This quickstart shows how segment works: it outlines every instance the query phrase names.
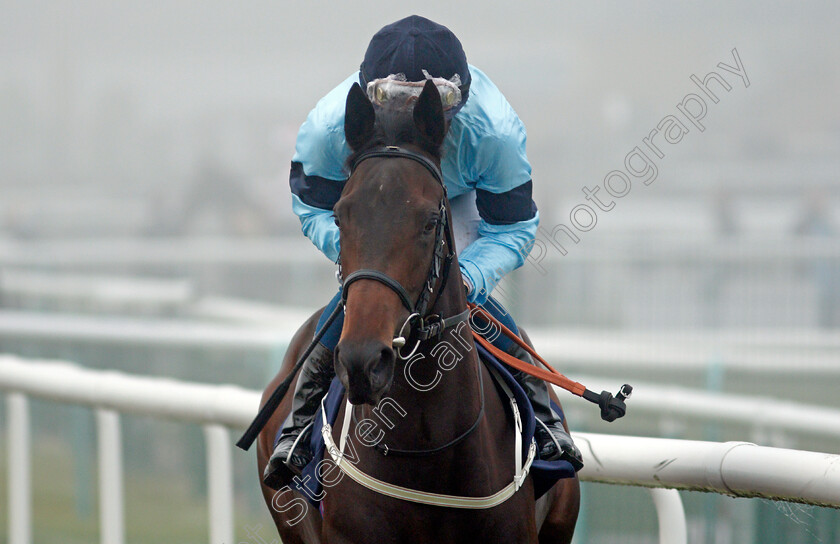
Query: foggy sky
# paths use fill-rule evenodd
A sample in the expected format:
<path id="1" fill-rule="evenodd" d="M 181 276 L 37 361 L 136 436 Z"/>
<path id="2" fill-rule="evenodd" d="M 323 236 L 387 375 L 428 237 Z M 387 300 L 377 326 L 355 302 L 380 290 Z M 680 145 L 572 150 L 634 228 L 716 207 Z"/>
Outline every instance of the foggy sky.
<path id="1" fill-rule="evenodd" d="M 413 12 L 398 2 L 224 2 L 216 0 L 165 2 L 50 2 L 4 1 L 0 31 L 0 163 L 8 165 L 0 184 L 20 194 L 34 185 L 103 186 L 130 193 L 145 187 L 175 187 L 187 184 L 208 155 L 246 180 L 263 180 L 263 190 L 287 199 L 285 182 L 295 131 L 317 99 L 357 68 L 369 38 L 378 28 Z M 731 49 L 737 47 L 752 83 L 748 90 L 733 79 L 734 89 L 708 110 L 705 133 L 693 133 L 671 153 L 662 171 L 663 187 L 686 187 L 692 179 L 748 170 L 754 178 L 780 171 L 799 171 L 798 160 L 820 171 L 809 178 L 824 184 L 840 153 L 840 70 L 840 41 L 835 37 L 840 5 L 836 2 L 646 2 L 591 2 L 583 4 L 548 2 L 427 2 L 415 12 L 447 25 L 462 39 L 469 61 L 484 69 L 502 90 L 527 125 L 537 195 L 546 200 L 601 179 L 689 92 L 697 92 L 688 76 L 703 76 L 720 62 L 732 63 Z M 792 188 L 804 181 L 790 178 Z"/>

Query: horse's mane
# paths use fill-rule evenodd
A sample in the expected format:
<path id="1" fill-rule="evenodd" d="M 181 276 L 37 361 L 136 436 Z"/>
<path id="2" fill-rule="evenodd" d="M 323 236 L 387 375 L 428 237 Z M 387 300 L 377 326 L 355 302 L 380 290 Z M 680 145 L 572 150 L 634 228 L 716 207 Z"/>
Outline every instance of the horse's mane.
<path id="1" fill-rule="evenodd" d="M 400 107 L 383 107 L 375 106 L 376 116 L 373 135 L 364 146 L 354 152 L 347 158 L 346 165 L 349 171 L 355 162 L 357 157 L 366 151 L 376 147 L 389 146 L 402 146 L 408 144 L 416 145 L 437 159 L 442 158 L 442 146 L 436 146 L 421 134 L 414 121 L 412 108 Z"/>

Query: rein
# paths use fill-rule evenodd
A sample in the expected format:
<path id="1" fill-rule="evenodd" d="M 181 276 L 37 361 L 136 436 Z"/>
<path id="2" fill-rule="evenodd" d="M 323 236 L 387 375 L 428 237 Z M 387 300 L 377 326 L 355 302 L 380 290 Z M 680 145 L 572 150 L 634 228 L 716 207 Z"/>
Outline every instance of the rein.
<path id="1" fill-rule="evenodd" d="M 476 341 L 505 364 L 525 373 L 558 386 L 589 401 L 599 405 L 602 419 L 609 422 L 624 416 L 626 412 L 625 400 L 630 397 L 633 389 L 630 385 L 624 384 L 615 396 L 604 390 L 599 395 L 581 384 L 570 379 L 560 373 L 546 362 L 536 351 L 517 335 L 479 306 L 469 303 L 471 310 L 499 328 L 500 331 L 521 347 L 544 366 L 547 370 L 542 369 L 527 362 L 514 357 L 493 345 L 474 330 L 473 335 Z"/>
<path id="2" fill-rule="evenodd" d="M 390 289 L 397 295 L 409 314 L 394 342 L 399 357 L 404 360 L 412 357 L 423 341 L 441 337 L 445 329 L 469 319 L 469 309 L 446 319 L 437 314 L 427 315 L 427 311 L 435 306 L 447 283 L 450 268 L 454 258 L 453 238 L 447 216 L 446 201 L 447 191 L 439 167 L 421 154 L 395 146 L 385 146 L 364 152 L 355 158 L 351 166 L 351 175 L 362 161 L 372 158 L 405 158 L 419 163 L 430 173 L 443 189 L 443 196 L 439 205 L 439 219 L 436 229 L 432 262 L 425 284 L 417 300 L 413 304 L 407 291 L 400 283 L 383 272 L 373 269 L 360 269 L 349 274 L 342 282 L 342 303 L 346 304 L 349 287 L 353 282 L 363 279 L 377 281 Z M 482 371 L 477 365 L 476 370 L 478 376 L 480 397 L 480 409 L 474 423 L 461 435 L 441 446 L 424 450 L 406 450 L 393 448 L 380 444 L 375 445 L 375 450 L 384 455 L 420 457 L 433 455 L 455 446 L 463 441 L 477 429 L 484 415 L 485 403 Z M 405 355 L 400 351 L 406 342 L 407 335 L 417 340 L 410 354 Z M 432 293 L 436 293 L 433 303 L 429 304 Z M 339 281 L 342 275 L 339 270 Z M 447 251 L 444 255 L 444 246 Z"/>
<path id="3" fill-rule="evenodd" d="M 444 193 L 440 203 L 440 217 L 436 230 L 433 259 L 426 282 L 413 305 L 407 291 L 400 283 L 381 271 L 370 269 L 356 270 L 343 279 L 339 262 L 338 278 L 343 287 L 342 299 L 285 379 L 276 387 L 236 445 L 243 450 L 248 450 L 282 401 L 296 375 L 326 331 L 344 308 L 349 285 L 361 279 L 369 279 L 383 284 L 396 293 L 409 315 L 394 342 L 398 355 L 404 359 L 410 358 L 416 351 L 422 341 L 441 336 L 445 329 L 469 318 L 470 308 L 459 314 L 445 318 L 438 315 L 427 315 L 427 310 L 434 307 L 446 285 L 454 255 L 453 237 L 446 213 L 447 192 L 439 167 L 423 155 L 397 146 L 384 146 L 361 153 L 351 165 L 351 173 L 365 160 L 372 158 L 401 158 L 411 160 L 423 166 L 441 185 Z M 609 422 L 626 415 L 625 401 L 633 391 L 631 386 L 624 384 L 615 396 L 605 390 L 597 394 L 557 372 L 525 342 L 490 315 L 474 305 L 470 307 L 496 326 L 549 370 L 544 370 L 511 356 L 498 348 L 473 331 L 476 341 L 505 363 L 517 369 L 559 386 L 600 406 L 602 419 Z M 470 429 L 451 442 L 433 450 L 417 451 L 390 450 L 391 454 L 412 455 L 430 455 L 459 443 L 476 429 L 483 413 L 484 402 L 482 386 L 482 407 L 479 417 Z M 408 336 L 413 336 L 417 341 L 411 352 L 405 356 L 400 351 L 407 341 L 404 332 L 408 326 Z M 435 294 L 434 300 L 429 305 L 431 294 Z"/>
<path id="4" fill-rule="evenodd" d="M 440 203 L 440 218 L 437 225 L 432 264 L 424 287 L 413 306 L 407 291 L 400 283 L 381 271 L 368 269 L 354 271 L 343 280 L 343 296 L 342 303 L 346 303 L 348 288 L 350 284 L 361 279 L 373 280 L 381 283 L 396 293 L 409 315 L 394 342 L 401 359 L 411 358 L 423 340 L 440 335 L 445 328 L 468 318 L 470 309 L 446 319 L 436 316 L 426 316 L 427 309 L 434 308 L 444 290 L 454 255 L 453 239 L 446 213 L 446 189 L 439 168 L 423 156 L 408 150 L 390 146 L 372 150 L 362 154 L 352 163 L 351 172 L 364 160 L 375 157 L 386 158 L 405 158 L 419 163 L 430 172 L 443 189 L 443 196 Z M 345 399 L 345 413 L 338 446 L 334 443 L 331 425 L 324 423 L 321 430 L 327 452 L 342 472 L 361 485 L 380 494 L 412 502 L 457 508 L 476 509 L 491 508 L 506 501 L 519 490 L 526 478 L 536 454 L 536 443 L 532 437 L 529 445 L 527 459 L 522 460 L 523 427 L 516 402 L 511 393 L 510 400 L 516 427 L 514 449 L 514 476 L 509 484 L 494 494 L 486 497 L 468 497 L 431 493 L 394 485 L 368 475 L 350 463 L 345 462 L 344 450 L 353 413 L 351 404 Z M 477 429 L 484 415 L 485 402 L 483 378 L 480 366 L 480 360 L 476 359 L 481 405 L 477 419 L 467 431 L 444 445 L 428 450 L 378 450 L 384 454 L 411 456 L 417 457 L 431 455 L 445 450 L 463 441 Z M 403 356 L 400 350 L 406 341 L 402 334 L 407 326 L 411 327 L 414 319 L 419 320 L 417 343 L 408 356 Z M 432 318 L 432 325 L 427 328 L 424 322 Z M 436 292 L 434 301 L 429 305 L 431 295 Z M 447 252 L 444 256 L 444 244 Z"/>
<path id="5" fill-rule="evenodd" d="M 444 318 L 438 315 L 427 315 L 427 310 L 434 307 L 446 285 L 454 255 L 453 237 L 446 213 L 446 202 L 447 192 L 440 169 L 436 164 L 421 154 L 396 146 L 383 146 L 366 151 L 357 156 L 351 165 L 351 175 L 362 161 L 372 158 L 404 158 L 422 165 L 435 179 L 443 189 L 443 196 L 440 202 L 440 216 L 437 227 L 432 264 L 425 284 L 417 300 L 413 305 L 407 291 L 400 283 L 381 271 L 370 269 L 360 269 L 343 278 L 340 260 L 337 277 L 342 285 L 342 299 L 284 380 L 277 386 L 236 444 L 240 448 L 247 451 L 256 439 L 284 398 L 297 374 L 317 344 L 345 306 L 349 284 L 362 279 L 373 280 L 383 284 L 396 293 L 410 314 L 394 341 L 398 356 L 404 359 L 412 356 L 422 341 L 441 336 L 445 329 L 469 318 L 469 309 L 457 315 Z M 410 354 L 404 356 L 400 351 L 406 342 L 406 337 L 402 336 L 408 326 L 408 337 L 413 333 L 417 341 Z M 434 301 L 430 304 L 430 297 L 436 290 Z M 477 423 L 466 433 L 469 434 L 477 427 Z M 467 436 L 461 436 L 455 444 Z M 444 245 L 448 251 L 444 255 Z M 439 283 L 437 291 L 434 283 Z"/>

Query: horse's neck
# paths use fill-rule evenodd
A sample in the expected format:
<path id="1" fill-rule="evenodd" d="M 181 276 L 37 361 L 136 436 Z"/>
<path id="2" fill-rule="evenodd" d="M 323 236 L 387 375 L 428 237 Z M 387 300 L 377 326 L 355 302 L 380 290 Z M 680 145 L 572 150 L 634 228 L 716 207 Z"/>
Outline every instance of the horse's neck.
<path id="1" fill-rule="evenodd" d="M 416 355 L 401 365 L 402 375 L 397 377 L 398 387 L 392 388 L 393 398 L 404 406 L 407 414 L 393 433 L 394 447 L 420 449 L 438 447 L 450 441 L 470 426 L 478 416 L 481 409 L 479 369 L 477 365 L 476 350 L 471 338 L 469 326 L 464 323 L 446 330 L 442 339 L 421 354 Z"/>
<path id="2" fill-rule="evenodd" d="M 496 448 L 498 444 L 513 443 L 511 432 L 516 432 L 507 424 L 504 408 L 497 397 L 488 371 L 480 364 L 469 321 L 465 320 L 445 330 L 439 340 L 424 343 L 415 355 L 396 364 L 394 380 L 388 394 L 376 408 L 365 406 L 362 414 L 356 414 L 357 425 L 353 437 L 365 436 L 377 442 L 377 448 L 359 448 L 360 466 L 383 480 L 412 488 L 465 496 L 484 496 L 493 494 L 507 484 L 507 455 Z M 457 315 L 466 309 L 466 299 L 457 264 L 456 260 L 452 264 L 452 274 L 442 295 L 431 311 L 445 318 Z M 381 454 L 384 445 L 389 452 L 387 463 Z M 359 421 L 361 416 L 372 421 Z"/>

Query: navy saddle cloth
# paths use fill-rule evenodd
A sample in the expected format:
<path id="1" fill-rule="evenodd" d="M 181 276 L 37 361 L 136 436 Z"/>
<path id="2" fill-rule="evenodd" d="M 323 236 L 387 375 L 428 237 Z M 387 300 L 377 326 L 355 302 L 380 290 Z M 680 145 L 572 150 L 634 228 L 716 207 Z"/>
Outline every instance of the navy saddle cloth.
<path id="1" fill-rule="evenodd" d="M 524 391 L 509 372 L 508 368 L 480 345 L 476 344 L 482 362 L 496 369 L 513 394 L 518 405 L 523 425 L 523 449 L 522 456 L 523 462 L 527 458 L 528 450 L 536 425 L 533 409 Z M 291 486 L 299 491 L 317 508 L 320 501 L 315 498 L 321 496 L 322 486 L 316 475 L 317 464 L 322 460 L 325 452 L 325 445 L 320 431 L 323 425 L 324 415 L 319 408 L 314 422 L 310 447 L 314 455 L 313 460 L 304 470 L 300 479 L 295 481 Z M 529 471 L 534 483 L 535 498 L 541 497 L 560 479 L 573 477 L 576 473 L 570 463 L 562 460 L 552 461 L 543 461 L 537 455 Z M 344 388 L 338 379 L 333 378 L 325 403 L 327 421 L 332 425 L 335 423 L 340 408 L 343 404 Z M 562 414 L 561 408 L 552 402 L 552 407 L 558 414 Z M 510 406 L 505 397 L 504 404 L 510 411 Z M 307 487 L 306 491 L 301 490 L 303 485 Z"/>

